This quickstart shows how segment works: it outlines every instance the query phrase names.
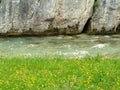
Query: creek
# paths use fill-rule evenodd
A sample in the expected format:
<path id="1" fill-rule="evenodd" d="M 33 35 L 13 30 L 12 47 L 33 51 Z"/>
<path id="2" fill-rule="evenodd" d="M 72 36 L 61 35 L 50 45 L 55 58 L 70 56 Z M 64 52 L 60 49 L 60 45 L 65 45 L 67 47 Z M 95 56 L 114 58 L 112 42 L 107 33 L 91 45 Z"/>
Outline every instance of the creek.
<path id="1" fill-rule="evenodd" d="M 101 36 L 96 35 L 92 35 L 80 34 L 82 35 L 66 36 L 62 35 L 56 36 L 38 37 L 31 36 L 29 37 L 1 37 L 0 40 L 0 56 L 3 57 L 39 57 L 50 56 L 59 55 L 66 58 L 80 58 L 84 57 L 88 55 L 93 56 L 95 56 L 99 54 L 109 58 L 120 58 L 120 35 L 99 35 Z"/>

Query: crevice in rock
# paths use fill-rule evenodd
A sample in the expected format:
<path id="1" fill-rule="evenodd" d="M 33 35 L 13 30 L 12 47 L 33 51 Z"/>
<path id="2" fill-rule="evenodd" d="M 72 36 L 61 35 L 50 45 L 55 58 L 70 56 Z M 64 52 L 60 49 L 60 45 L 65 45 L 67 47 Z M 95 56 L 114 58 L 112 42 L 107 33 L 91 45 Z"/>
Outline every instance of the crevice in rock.
<path id="1" fill-rule="evenodd" d="M 98 0 L 94 0 L 93 9 L 92 15 L 91 16 L 87 21 L 83 29 L 82 33 L 91 34 L 95 34 L 95 32 L 91 31 L 91 21 L 95 14 L 96 10 L 99 5 Z"/>
<path id="2" fill-rule="evenodd" d="M 116 30 L 116 31 L 120 33 L 120 24 L 119 24 Z"/>
<path id="3" fill-rule="evenodd" d="M 82 33 L 89 33 L 90 29 L 90 24 L 91 18 L 89 18 L 86 23 L 83 29 Z"/>

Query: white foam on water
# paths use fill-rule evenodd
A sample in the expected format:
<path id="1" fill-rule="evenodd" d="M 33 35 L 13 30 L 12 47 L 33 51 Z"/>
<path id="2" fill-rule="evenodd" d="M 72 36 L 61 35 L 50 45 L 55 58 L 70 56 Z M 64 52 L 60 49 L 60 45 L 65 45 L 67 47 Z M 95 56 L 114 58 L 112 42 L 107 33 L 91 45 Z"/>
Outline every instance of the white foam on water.
<path id="1" fill-rule="evenodd" d="M 103 36 L 106 38 L 110 38 L 111 37 L 107 35 Z"/>
<path id="2" fill-rule="evenodd" d="M 58 55 L 67 56 L 71 57 L 75 57 L 82 58 L 86 56 L 87 55 L 89 55 L 89 52 L 87 51 L 79 51 L 69 52 L 65 52 L 59 51 L 55 53 Z"/>
<path id="3" fill-rule="evenodd" d="M 90 48 L 93 48 L 100 49 L 105 47 L 109 45 L 107 44 L 98 44 Z"/>

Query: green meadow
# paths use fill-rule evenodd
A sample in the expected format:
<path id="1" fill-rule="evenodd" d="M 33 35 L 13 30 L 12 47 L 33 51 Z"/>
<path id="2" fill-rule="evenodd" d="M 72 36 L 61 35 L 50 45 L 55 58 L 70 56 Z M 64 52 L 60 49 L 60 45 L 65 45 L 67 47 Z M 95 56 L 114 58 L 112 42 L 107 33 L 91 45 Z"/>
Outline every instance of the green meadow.
<path id="1" fill-rule="evenodd" d="M 107 59 L 101 56 L 98 56 L 94 57 L 88 57 L 81 59 L 76 59 L 78 58 L 72 59 L 66 59 L 59 57 L 48 57 L 40 58 L 42 57 L 30 58 L 24 58 L 26 57 L 20 58 L 0 58 L 0 90 L 120 90 L 120 60 L 118 59 Z"/>

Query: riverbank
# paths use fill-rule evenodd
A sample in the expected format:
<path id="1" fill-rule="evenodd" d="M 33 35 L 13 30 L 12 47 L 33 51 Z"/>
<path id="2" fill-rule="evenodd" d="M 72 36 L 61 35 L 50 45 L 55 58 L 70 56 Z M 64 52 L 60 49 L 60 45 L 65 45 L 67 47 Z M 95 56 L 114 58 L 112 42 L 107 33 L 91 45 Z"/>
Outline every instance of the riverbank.
<path id="1" fill-rule="evenodd" d="M 92 58 L 93 57 L 88 57 L 81 59 L 64 59 L 61 57 L 52 58 L 54 57 L 48 58 L 50 57 L 40 58 L 41 57 L 35 58 L 27 58 L 23 57 L 19 58 L 1 58 L 0 61 L 0 67 L 1 65 L 0 72 L 0 89 L 5 90 L 23 90 L 21 89 L 28 90 L 86 90 L 84 89 L 93 90 L 119 90 L 120 88 L 120 59 L 107 59 L 103 57 L 99 56 L 96 57 Z"/>

